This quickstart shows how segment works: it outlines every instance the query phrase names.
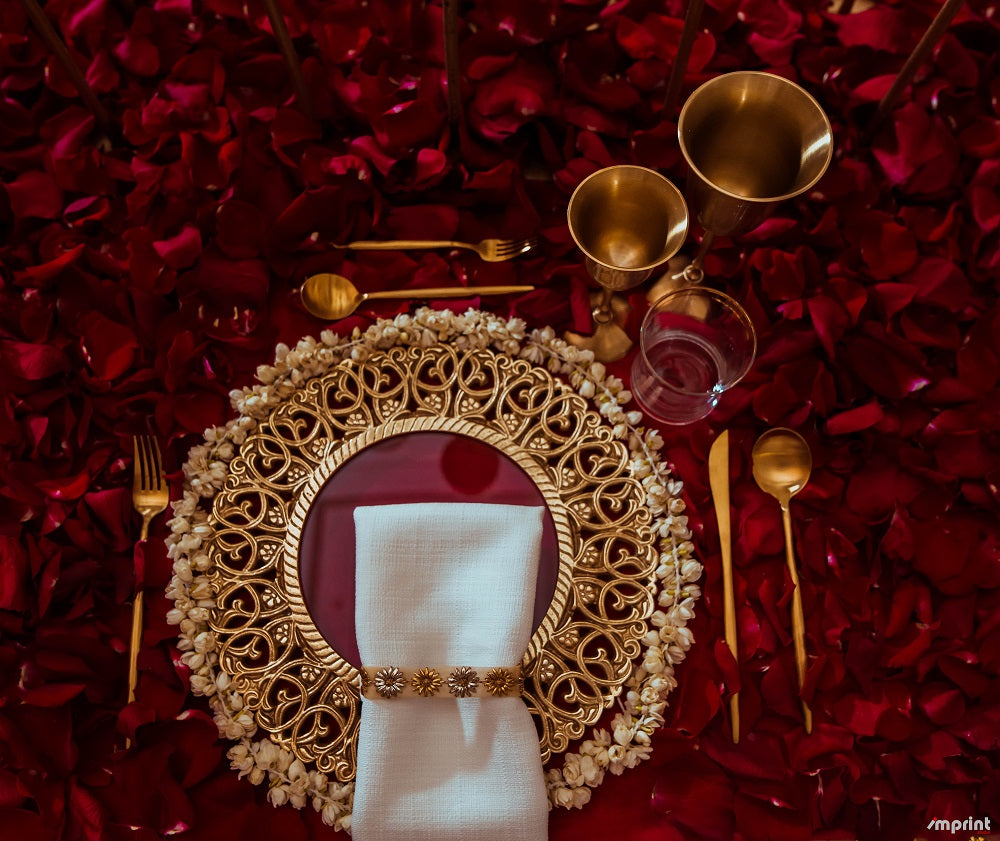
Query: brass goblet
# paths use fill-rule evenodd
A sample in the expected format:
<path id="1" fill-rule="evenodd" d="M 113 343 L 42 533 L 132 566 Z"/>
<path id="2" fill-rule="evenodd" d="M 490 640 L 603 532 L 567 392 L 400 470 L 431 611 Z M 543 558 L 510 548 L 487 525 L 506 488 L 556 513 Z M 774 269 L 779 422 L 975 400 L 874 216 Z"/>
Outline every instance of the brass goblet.
<path id="1" fill-rule="evenodd" d="M 694 91 L 681 110 L 678 123 L 679 146 L 689 168 L 686 196 L 705 234 L 694 260 L 674 279 L 698 284 L 703 278 L 702 262 L 716 236 L 733 236 L 749 232 L 771 214 L 779 202 L 800 195 L 818 183 L 832 159 L 833 143 L 830 121 L 814 98 L 798 85 L 782 77 L 765 72 L 739 71 L 712 78 Z"/>
<path id="2" fill-rule="evenodd" d="M 592 349 L 598 361 L 613 361 L 623 357 L 632 344 L 624 329 L 615 322 L 612 304 L 614 292 L 629 289 L 641 283 L 675 254 L 686 238 L 688 223 L 687 206 L 679 190 L 667 179 L 653 170 L 633 165 L 616 165 L 599 170 L 582 181 L 571 196 L 567 211 L 570 234 L 584 255 L 588 273 L 603 288 L 593 310 L 594 332 L 590 337 L 570 332 L 564 338 L 577 347 Z"/>

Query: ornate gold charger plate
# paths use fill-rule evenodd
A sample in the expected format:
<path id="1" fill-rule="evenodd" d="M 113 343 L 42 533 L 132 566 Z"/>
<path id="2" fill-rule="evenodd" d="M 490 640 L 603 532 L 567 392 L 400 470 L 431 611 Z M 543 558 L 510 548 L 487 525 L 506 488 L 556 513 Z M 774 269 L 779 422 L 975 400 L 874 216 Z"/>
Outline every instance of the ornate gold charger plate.
<path id="1" fill-rule="evenodd" d="M 242 774 L 283 790 L 273 801 L 311 797 L 327 822 L 348 827 L 360 707 L 360 672 L 320 631 L 300 576 L 302 537 L 318 495 L 352 459 L 383 442 L 412 434 L 435 433 L 466 437 L 493 448 L 524 471 L 545 503 L 559 552 L 553 593 L 522 661 L 525 700 L 538 726 L 541 755 L 550 766 L 627 689 L 626 709 L 613 722 L 615 745 L 600 730 L 585 744 L 608 767 L 628 767 L 648 755 L 648 733 L 662 722 L 663 698 L 672 686 L 672 666 L 691 642 L 684 634 L 701 569 L 693 560 L 675 484 L 655 455 L 657 436 L 637 425 L 638 413 L 625 413 L 619 406 L 629 395 L 585 355 L 542 332 L 525 336 L 522 324 L 471 311 L 463 317 L 423 310 L 344 340 L 326 333 L 321 344 L 307 339 L 295 351 L 279 348 L 277 367 L 261 370 L 263 385 L 233 395 L 240 416 L 224 428 L 209 431 L 186 465 L 187 489 L 176 509 L 170 548 L 177 572 L 169 593 L 177 604 L 169 619 L 181 625 L 182 660 L 192 666 L 194 691 L 211 696 L 221 732 L 239 741 L 229 757 Z M 549 780 L 550 796 L 557 805 L 583 805 L 599 778 L 575 778 L 568 767 L 583 755 L 572 754 Z M 591 403 L 577 391 L 605 398 Z M 551 375 L 556 367 L 573 385 Z M 469 338 L 470 323 L 481 331 Z"/>

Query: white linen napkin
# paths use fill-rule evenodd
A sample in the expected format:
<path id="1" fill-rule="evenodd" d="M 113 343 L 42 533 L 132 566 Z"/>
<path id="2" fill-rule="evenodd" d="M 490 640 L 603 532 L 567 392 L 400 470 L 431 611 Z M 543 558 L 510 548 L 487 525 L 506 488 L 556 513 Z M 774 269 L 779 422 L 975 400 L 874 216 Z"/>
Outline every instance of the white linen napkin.
<path id="1" fill-rule="evenodd" d="M 507 505 L 424 503 L 355 508 L 356 548 L 356 637 L 364 666 L 414 668 L 443 665 L 485 667 L 519 664 L 529 643 L 544 508 Z M 521 697 L 453 699 L 445 688 L 434 698 L 362 699 L 352 827 L 354 841 L 544 841 L 547 837 L 548 802 L 536 728 Z"/>

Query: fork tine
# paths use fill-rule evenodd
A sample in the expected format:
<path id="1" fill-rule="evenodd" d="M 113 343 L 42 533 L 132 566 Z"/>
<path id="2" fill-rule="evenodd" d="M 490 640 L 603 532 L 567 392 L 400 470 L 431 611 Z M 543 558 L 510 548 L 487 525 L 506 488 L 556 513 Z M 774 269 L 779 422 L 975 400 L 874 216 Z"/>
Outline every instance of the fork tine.
<path id="1" fill-rule="evenodd" d="M 148 440 L 152 456 L 152 466 L 151 487 L 156 490 L 160 490 L 164 483 L 162 461 L 160 449 L 156 439 L 150 436 Z"/>
<path id="2" fill-rule="evenodd" d="M 133 486 L 142 487 L 141 453 L 140 452 L 141 445 L 140 440 L 140 436 L 133 436 Z"/>
<path id="3" fill-rule="evenodd" d="M 150 490 L 154 488 L 154 468 L 151 443 L 151 438 L 147 435 L 139 436 L 141 444 L 141 457 L 142 479 L 141 488 L 144 490 Z"/>
<path id="4" fill-rule="evenodd" d="M 148 462 L 147 443 L 145 435 L 139 435 L 136 439 L 138 446 L 139 480 L 139 485 L 140 489 L 146 489 L 148 486 L 148 481 L 149 471 Z"/>
<path id="5" fill-rule="evenodd" d="M 518 240 L 520 241 L 505 240 L 498 243 L 497 248 L 497 253 L 506 255 L 520 253 L 534 247 L 535 241 L 531 239 Z"/>
<path id="6" fill-rule="evenodd" d="M 147 468 L 147 489 L 151 490 L 155 488 L 156 474 L 155 456 L 150 436 L 146 436 L 145 441 Z"/>

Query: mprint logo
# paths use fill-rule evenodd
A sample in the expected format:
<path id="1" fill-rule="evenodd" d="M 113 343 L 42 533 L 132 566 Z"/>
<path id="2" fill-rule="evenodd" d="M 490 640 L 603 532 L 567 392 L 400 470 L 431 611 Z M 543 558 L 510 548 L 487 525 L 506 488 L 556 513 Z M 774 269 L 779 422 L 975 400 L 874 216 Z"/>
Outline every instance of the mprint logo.
<path id="1" fill-rule="evenodd" d="M 991 825 L 989 817 L 975 819 L 970 817 L 964 820 L 952 819 L 954 820 L 932 818 L 927 826 L 927 830 L 950 831 L 954 836 L 959 830 L 980 832 L 984 831 L 988 832 L 991 831 Z"/>

